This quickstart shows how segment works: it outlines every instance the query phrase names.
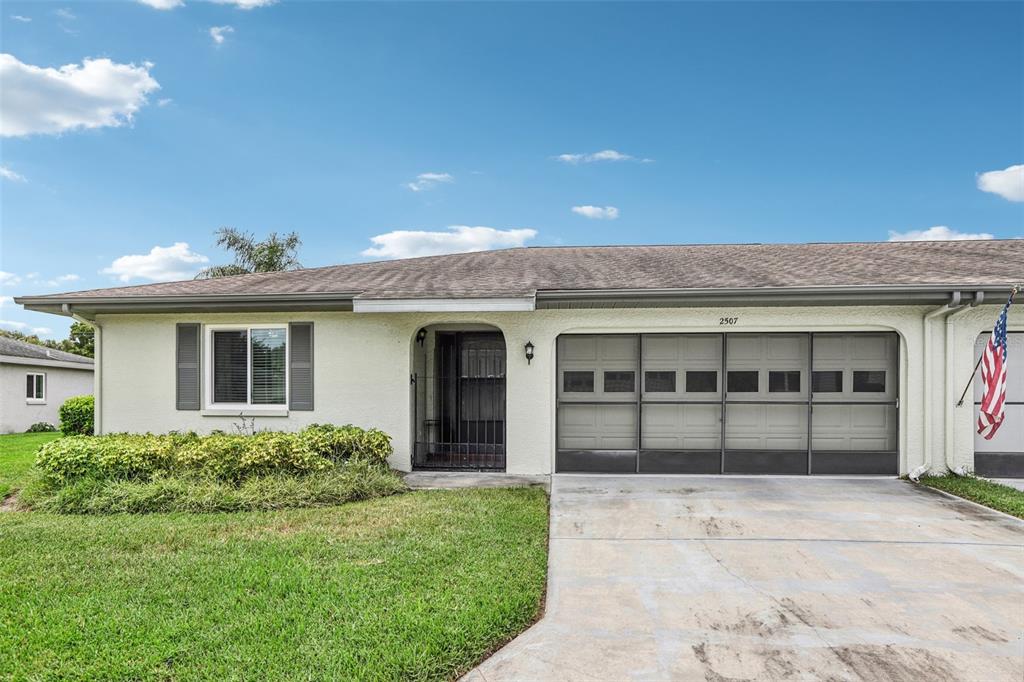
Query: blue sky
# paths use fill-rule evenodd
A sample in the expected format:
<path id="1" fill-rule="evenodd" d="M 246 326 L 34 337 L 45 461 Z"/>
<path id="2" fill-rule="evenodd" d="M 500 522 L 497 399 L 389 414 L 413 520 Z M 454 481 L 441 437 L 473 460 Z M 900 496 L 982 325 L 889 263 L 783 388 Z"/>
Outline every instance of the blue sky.
<path id="1" fill-rule="evenodd" d="M 124 2 L 3 3 L 0 213 L 2 222 L 0 316 L 5 326 L 62 338 L 68 326 L 62 318 L 23 311 L 6 297 L 186 277 L 203 264 L 227 260 L 214 245 L 213 230 L 226 225 L 258 233 L 297 230 L 305 241 L 300 260 L 310 266 L 439 251 L 511 245 L 880 240 L 896 234 L 1022 236 L 1024 227 L 1024 3 L 993 3 L 392 3 L 129 0 Z"/>

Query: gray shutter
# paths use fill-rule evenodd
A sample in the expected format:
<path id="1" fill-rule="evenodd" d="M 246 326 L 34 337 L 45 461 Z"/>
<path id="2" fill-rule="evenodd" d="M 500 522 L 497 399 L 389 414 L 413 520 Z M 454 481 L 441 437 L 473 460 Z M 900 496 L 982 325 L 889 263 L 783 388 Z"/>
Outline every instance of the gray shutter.
<path id="1" fill-rule="evenodd" d="M 289 343 L 290 387 L 289 405 L 291 410 L 304 411 L 310 411 L 314 409 L 313 350 L 313 322 L 297 322 L 290 324 Z"/>
<path id="2" fill-rule="evenodd" d="M 181 410 L 199 410 L 201 401 L 200 356 L 201 349 L 200 324 L 196 323 L 178 323 L 176 327 L 176 409 Z"/>

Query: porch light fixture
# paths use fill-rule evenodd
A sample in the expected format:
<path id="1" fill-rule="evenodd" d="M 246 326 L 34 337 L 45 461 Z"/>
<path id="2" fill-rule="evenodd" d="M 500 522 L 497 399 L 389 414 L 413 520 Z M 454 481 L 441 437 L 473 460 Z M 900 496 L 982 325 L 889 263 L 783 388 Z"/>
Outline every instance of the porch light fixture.
<path id="1" fill-rule="evenodd" d="M 524 345 L 525 352 L 525 356 L 529 365 L 534 357 L 534 345 L 529 341 Z"/>
<path id="2" fill-rule="evenodd" d="M 427 335 L 427 330 L 424 328 L 420 328 L 417 333 L 415 339 L 418 344 L 422 346 L 424 342 Z"/>

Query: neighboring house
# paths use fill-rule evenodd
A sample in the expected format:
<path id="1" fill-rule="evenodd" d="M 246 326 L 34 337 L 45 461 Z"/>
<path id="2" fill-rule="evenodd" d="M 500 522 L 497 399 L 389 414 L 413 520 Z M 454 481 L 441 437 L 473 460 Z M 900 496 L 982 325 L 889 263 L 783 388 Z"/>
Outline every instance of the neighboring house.
<path id="1" fill-rule="evenodd" d="M 89 319 L 97 328 L 97 426 L 101 432 L 229 429 L 241 414 L 255 417 L 259 428 L 296 429 L 316 421 L 379 427 L 394 436 L 396 469 L 485 469 L 527 474 L 576 471 L 609 472 L 896 474 L 963 466 L 989 474 L 1024 475 L 1024 299 L 1012 311 L 1008 419 L 994 441 L 976 440 L 972 404 L 955 405 L 1013 283 L 1024 281 L 1024 239 L 994 241 L 522 248 L 17 298 L 26 308 Z"/>
<path id="2" fill-rule="evenodd" d="M 93 393 L 93 359 L 5 337 L 0 335 L 0 433 L 17 433 L 26 431 L 33 424 L 44 421 L 57 427 L 59 407 L 68 397 Z"/>

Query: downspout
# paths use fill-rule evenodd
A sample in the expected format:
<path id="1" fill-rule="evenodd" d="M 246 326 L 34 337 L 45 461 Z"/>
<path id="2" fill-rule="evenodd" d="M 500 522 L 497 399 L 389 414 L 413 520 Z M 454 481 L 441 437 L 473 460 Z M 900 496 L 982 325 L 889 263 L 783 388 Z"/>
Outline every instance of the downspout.
<path id="1" fill-rule="evenodd" d="M 922 406 L 924 413 L 923 417 L 924 431 L 923 436 L 924 444 L 923 463 L 909 474 L 909 478 L 915 482 L 931 469 L 933 440 L 932 435 L 932 388 L 931 384 L 932 368 L 932 356 L 930 323 L 933 319 L 948 315 L 964 307 L 961 301 L 961 291 L 953 291 L 949 303 L 925 314 L 923 318 L 923 345 L 924 365 L 923 388 L 924 400 Z"/>
<path id="2" fill-rule="evenodd" d="M 75 312 L 69 304 L 65 303 L 61 306 L 63 314 L 70 316 L 74 320 L 91 326 L 94 330 L 94 433 L 98 435 L 103 433 L 102 422 L 102 366 L 102 327 L 96 319 L 89 319 Z"/>
<path id="3" fill-rule="evenodd" d="M 954 359 L 953 354 L 954 348 L 952 323 L 953 319 L 983 303 L 984 299 L 984 291 L 976 291 L 969 306 L 963 307 L 946 317 L 945 354 L 946 402 L 944 406 L 945 416 L 944 460 L 946 468 L 961 476 L 968 472 L 962 465 L 954 469 L 951 463 L 953 459 L 955 431 L 954 426 L 956 408 L 949 393 L 950 386 L 955 390 L 954 379 Z"/>

